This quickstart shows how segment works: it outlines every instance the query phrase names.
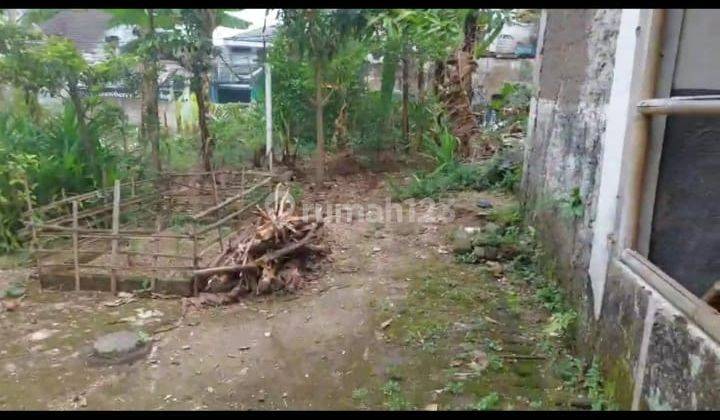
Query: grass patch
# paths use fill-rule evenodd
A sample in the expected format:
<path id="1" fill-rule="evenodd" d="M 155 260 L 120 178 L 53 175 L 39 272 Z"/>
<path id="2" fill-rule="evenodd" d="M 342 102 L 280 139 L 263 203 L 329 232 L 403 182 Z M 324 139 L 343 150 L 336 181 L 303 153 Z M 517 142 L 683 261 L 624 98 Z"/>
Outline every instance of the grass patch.
<path id="1" fill-rule="evenodd" d="M 474 404 L 467 408 L 473 410 L 486 411 L 494 408 L 498 405 L 500 401 L 500 397 L 498 393 L 493 392 L 483 397 Z"/>
<path id="2" fill-rule="evenodd" d="M 406 399 L 401 389 L 399 382 L 391 379 L 384 384 L 381 389 L 384 397 L 384 406 L 391 410 L 407 410 L 412 408 L 411 404 Z"/>
<path id="3" fill-rule="evenodd" d="M 14 269 L 26 267 L 31 264 L 29 251 L 25 250 L 19 250 L 14 252 L 6 254 L 0 254 L 0 269 L 6 270 L 7 269 Z"/>
<path id="4" fill-rule="evenodd" d="M 391 179 L 388 181 L 393 199 L 398 200 L 403 200 L 411 198 L 436 198 L 449 191 L 458 191 L 470 189 L 479 191 L 491 189 L 506 192 L 515 192 L 521 179 L 521 165 L 499 154 L 482 164 L 464 164 L 453 161 L 444 163 L 431 172 L 418 172 L 412 175 L 410 183 L 403 187 Z"/>

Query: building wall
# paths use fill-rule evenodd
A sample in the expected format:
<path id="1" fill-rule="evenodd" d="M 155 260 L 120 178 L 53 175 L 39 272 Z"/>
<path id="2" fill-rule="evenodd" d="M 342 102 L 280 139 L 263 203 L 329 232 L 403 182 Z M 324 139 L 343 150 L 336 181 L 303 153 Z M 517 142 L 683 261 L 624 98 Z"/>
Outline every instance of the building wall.
<path id="1" fill-rule="evenodd" d="M 693 321 L 690 316 L 667 298 L 668 294 L 655 288 L 622 261 L 612 236 L 618 232 L 619 211 L 622 207 L 625 158 L 632 142 L 629 135 L 636 99 L 632 92 L 642 75 L 644 65 L 638 58 L 643 54 L 641 41 L 646 34 L 648 10 L 551 10 L 543 13 L 537 71 L 538 93 L 532 104 L 523 180 L 523 199 L 543 243 L 557 264 L 559 278 L 582 314 L 579 344 L 586 353 L 598 357 L 602 364 L 608 389 L 623 408 L 646 409 L 720 409 L 720 347 L 711 334 Z M 574 189 L 578 187 L 584 206 L 584 215 L 578 219 L 567 216 L 558 202 Z"/>
<path id="2" fill-rule="evenodd" d="M 533 221 L 557 258 L 562 281 L 575 301 L 586 301 L 589 282 L 587 273 L 592 239 L 592 223 L 595 211 L 601 140 L 605 130 L 605 114 L 612 82 L 613 58 L 620 16 L 620 10 L 583 10 L 553 10 L 546 13 L 542 49 L 539 55 L 538 94 L 533 106 L 531 137 L 527 145 L 523 183 L 524 199 L 533 210 L 532 215 Z M 585 209 L 583 217 L 575 218 L 564 208 L 563 201 L 570 199 L 575 189 L 579 191 Z"/>

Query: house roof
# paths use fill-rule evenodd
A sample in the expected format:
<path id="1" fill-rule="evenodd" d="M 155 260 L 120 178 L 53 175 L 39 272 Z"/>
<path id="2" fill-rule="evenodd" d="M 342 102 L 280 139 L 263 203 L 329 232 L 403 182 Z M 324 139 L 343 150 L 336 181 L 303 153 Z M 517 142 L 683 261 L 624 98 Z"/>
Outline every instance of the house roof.
<path id="1" fill-rule="evenodd" d="M 249 42 L 256 43 L 263 43 L 263 27 L 254 29 L 248 30 L 229 37 L 224 38 L 224 40 L 229 41 Z M 274 36 L 276 29 L 276 25 L 270 25 L 265 28 L 265 32 L 266 42 L 271 42 Z"/>
<path id="2" fill-rule="evenodd" d="M 79 50 L 84 53 L 93 53 L 105 42 L 105 33 L 109 26 L 111 15 L 98 9 L 69 9 L 58 13 L 50 19 L 39 25 L 45 34 L 50 35 L 55 35 L 64 37 L 74 42 Z"/>

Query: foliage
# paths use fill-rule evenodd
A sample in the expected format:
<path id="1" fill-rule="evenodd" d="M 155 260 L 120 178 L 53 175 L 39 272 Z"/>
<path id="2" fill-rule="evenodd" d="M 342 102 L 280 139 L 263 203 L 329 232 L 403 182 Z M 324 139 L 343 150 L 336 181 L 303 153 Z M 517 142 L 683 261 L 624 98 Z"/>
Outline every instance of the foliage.
<path id="1" fill-rule="evenodd" d="M 476 403 L 470 407 L 470 409 L 484 411 L 490 410 L 496 407 L 500 400 L 500 398 L 497 392 L 493 392 L 483 397 Z"/>
<path id="2" fill-rule="evenodd" d="M 604 410 L 606 409 L 613 410 L 617 409 L 617 406 L 607 394 L 604 384 L 602 373 L 599 364 L 594 358 L 585 375 L 584 385 L 592 402 L 592 410 Z"/>
<path id="3" fill-rule="evenodd" d="M 349 40 L 365 26 L 364 13 L 356 9 L 282 9 L 282 17 L 285 34 L 291 41 L 291 53 L 296 56 L 309 61 L 312 70 L 315 94 L 312 103 L 315 109 L 316 119 L 316 144 L 315 177 L 316 181 L 322 181 L 324 174 L 325 133 L 324 108 L 334 90 L 332 84 L 328 85 L 327 77 L 329 64 L 347 44 Z"/>
<path id="4" fill-rule="evenodd" d="M 235 163 L 251 160 L 255 161 L 264 155 L 265 139 L 265 127 L 264 108 L 257 104 L 246 105 L 242 104 L 218 104 L 214 110 L 210 126 L 211 132 L 216 141 L 216 148 L 217 152 L 214 157 L 215 166 L 223 166 L 229 163 Z M 257 166 L 260 162 L 254 162 Z"/>
<path id="5" fill-rule="evenodd" d="M 437 162 L 443 161 L 436 169 L 428 173 L 420 172 L 414 174 L 409 184 L 403 188 L 391 181 L 390 185 L 395 199 L 401 200 L 411 198 L 436 197 L 440 194 L 450 191 L 469 189 L 479 190 L 496 189 L 503 191 L 514 192 L 521 178 L 521 167 L 517 164 L 510 164 L 497 155 L 485 164 L 463 164 L 446 160 L 449 155 L 449 145 L 445 142 L 446 146 L 438 145 L 429 147 L 437 154 L 435 158 Z"/>
<path id="6" fill-rule="evenodd" d="M 490 106 L 495 110 L 500 111 L 504 108 L 523 109 L 528 107 L 532 95 L 532 91 L 530 86 L 524 83 L 516 82 L 507 82 L 503 84 L 498 97 L 492 100 Z"/>
<path id="7" fill-rule="evenodd" d="M 16 232 L 22 227 L 20 222 L 22 214 L 27 208 L 26 199 L 33 200 L 32 192 L 26 190 L 25 186 L 28 176 L 28 172 L 35 170 L 39 163 L 36 155 L 21 153 L 8 153 L 0 144 L 0 189 L 0 251 L 8 252 L 19 248 L 20 242 Z"/>
<path id="8" fill-rule="evenodd" d="M 366 400 L 369 394 L 369 392 L 367 388 L 361 387 L 363 388 L 358 388 L 353 390 L 352 395 L 353 400 L 362 403 Z"/>
<path id="9" fill-rule="evenodd" d="M 410 404 L 405 398 L 403 394 L 398 381 L 391 379 L 382 386 L 382 391 L 385 398 L 385 406 L 392 410 L 406 410 L 411 408 Z"/>
<path id="10" fill-rule="evenodd" d="M 568 196 L 559 200 L 560 205 L 566 215 L 571 218 L 581 218 L 584 214 L 584 205 L 580 191 L 580 187 L 574 187 Z"/>

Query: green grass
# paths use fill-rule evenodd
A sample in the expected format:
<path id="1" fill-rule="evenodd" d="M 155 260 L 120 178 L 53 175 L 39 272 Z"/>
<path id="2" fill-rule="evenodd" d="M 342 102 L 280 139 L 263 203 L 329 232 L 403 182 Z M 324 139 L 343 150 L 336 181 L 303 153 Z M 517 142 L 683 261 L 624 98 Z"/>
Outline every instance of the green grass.
<path id="1" fill-rule="evenodd" d="M 485 411 L 490 410 L 496 407 L 500 401 L 499 393 L 493 392 L 483 397 L 470 407 L 468 408 L 475 410 Z"/>
<path id="2" fill-rule="evenodd" d="M 384 397 L 384 406 L 391 410 L 407 410 L 412 408 L 411 404 L 406 399 L 401 389 L 399 382 L 391 379 L 384 384 L 381 389 Z"/>
<path id="3" fill-rule="evenodd" d="M 10 269 L 14 269 L 26 267 L 32 263 L 29 252 L 26 250 L 19 250 L 14 252 L 5 254 L 0 254 L 0 269 L 5 270 Z"/>
<path id="4" fill-rule="evenodd" d="M 356 402 L 360 404 L 365 404 L 369 395 L 369 393 L 368 389 L 363 387 L 364 388 L 357 388 L 353 390 L 352 395 L 352 399 Z"/>

